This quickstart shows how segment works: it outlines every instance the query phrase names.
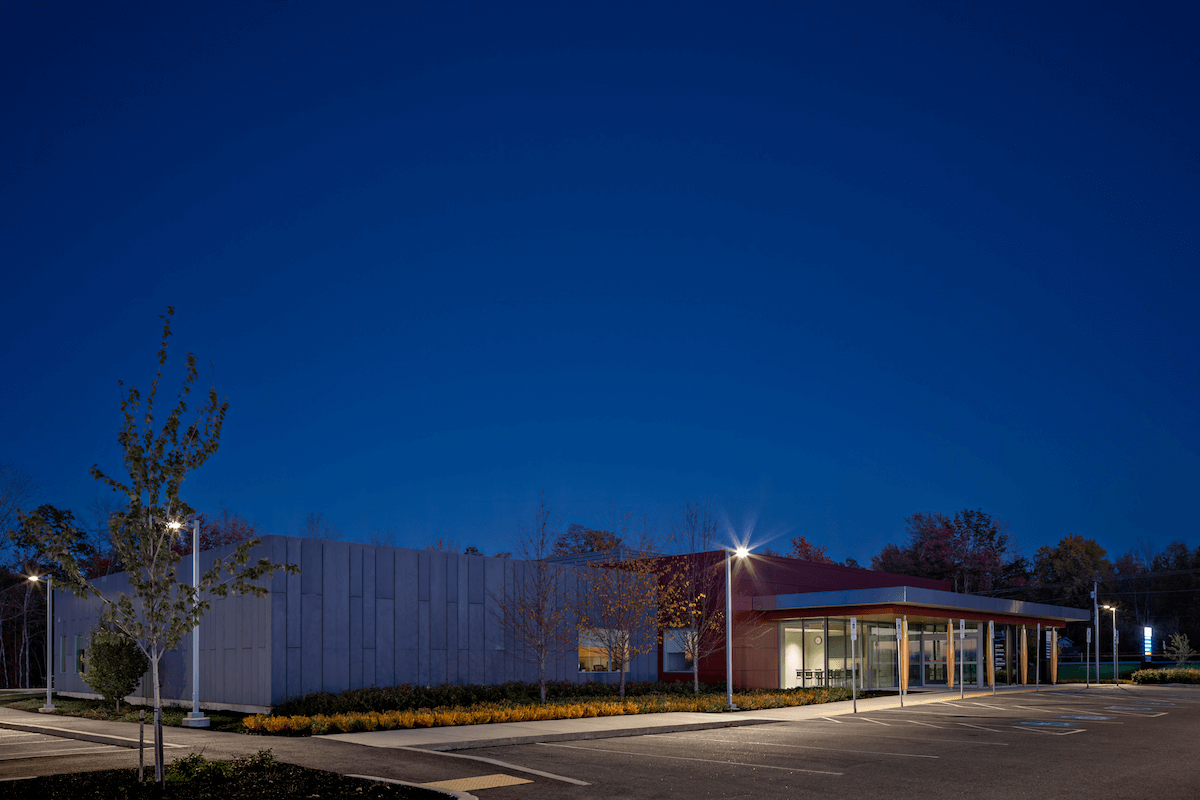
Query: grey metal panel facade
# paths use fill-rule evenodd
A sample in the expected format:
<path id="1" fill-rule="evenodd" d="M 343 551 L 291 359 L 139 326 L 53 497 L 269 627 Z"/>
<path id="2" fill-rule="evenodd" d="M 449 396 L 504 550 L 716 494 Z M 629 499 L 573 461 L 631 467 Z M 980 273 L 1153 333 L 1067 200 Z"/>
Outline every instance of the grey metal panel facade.
<path id="1" fill-rule="evenodd" d="M 267 535 L 252 555 L 252 561 L 261 557 L 300 565 L 302 575 L 266 578 L 267 597 L 237 596 L 211 598 L 211 609 L 201 622 L 200 694 L 202 704 L 260 709 L 308 692 L 400 683 L 489 683 L 536 679 L 537 668 L 528 662 L 499 617 L 498 596 L 512 596 L 525 580 L 528 564 L 513 560 Z M 162 661 L 164 697 L 189 705 L 192 696 L 190 635 Z M 56 592 L 56 649 L 59 636 L 86 635 L 97 619 L 97 602 Z M 547 678 L 572 681 L 615 680 L 616 674 L 580 673 L 572 650 L 547 665 Z M 657 678 L 656 654 L 636 658 L 627 677 L 632 681 Z M 91 693 L 78 674 L 71 670 L 55 677 L 57 690 Z M 123 574 L 98 579 L 97 584 L 106 594 L 129 590 Z M 199 554 L 203 565 L 232 552 L 233 546 Z M 180 574 L 190 577 L 190 557 L 181 562 Z"/>

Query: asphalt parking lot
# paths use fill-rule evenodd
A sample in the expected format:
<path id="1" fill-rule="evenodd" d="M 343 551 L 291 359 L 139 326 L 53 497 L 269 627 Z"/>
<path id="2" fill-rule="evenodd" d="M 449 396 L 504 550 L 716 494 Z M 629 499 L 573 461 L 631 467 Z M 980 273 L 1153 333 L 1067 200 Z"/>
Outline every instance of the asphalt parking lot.
<path id="1" fill-rule="evenodd" d="M 911 696 L 906 708 L 887 707 L 895 698 L 853 715 L 848 703 L 749 713 L 742 726 L 602 738 L 560 737 L 518 744 L 477 746 L 443 752 L 395 744 L 387 734 L 365 734 L 374 746 L 329 737 L 270 738 L 182 729 L 168 730 L 168 760 L 188 752 L 203 752 L 208 758 L 230 758 L 270 746 L 280 760 L 318 768 L 465 790 L 481 800 L 540 800 L 544 798 L 714 798 L 813 797 L 1128 798 L 1195 798 L 1200 784 L 1200 687 L 1104 687 L 947 698 L 947 694 Z M 105 734 L 88 741 L 0 728 L 0 781 L 57 772 L 136 766 L 137 753 L 128 737 L 137 727 L 8 712 L 9 723 L 73 726 Z M 465 726 L 459 734 L 464 742 L 481 735 Z M 645 726 L 640 719 L 626 718 L 629 725 Z"/>
<path id="2" fill-rule="evenodd" d="M 468 753 L 589 783 L 579 786 L 533 776 L 533 783 L 476 793 L 487 800 L 536 797 L 621 798 L 693 798 L 830 797 L 1114 798 L 1195 797 L 1200 788 L 1200 761 L 1196 748 L 1200 732 L 1200 693 L 1186 688 L 1110 687 L 1008 695 L 917 705 L 868 713 L 718 730 L 472 750 Z"/>

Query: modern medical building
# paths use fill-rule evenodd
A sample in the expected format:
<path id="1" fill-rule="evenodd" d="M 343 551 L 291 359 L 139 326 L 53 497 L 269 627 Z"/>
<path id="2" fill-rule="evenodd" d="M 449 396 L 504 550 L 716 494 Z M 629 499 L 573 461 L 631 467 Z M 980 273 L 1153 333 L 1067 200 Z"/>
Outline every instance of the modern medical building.
<path id="1" fill-rule="evenodd" d="M 519 593 L 533 565 L 519 560 L 266 535 L 252 555 L 300 566 L 300 575 L 277 574 L 266 580 L 268 595 L 216 598 L 200 625 L 199 694 L 202 707 L 260 711 L 287 698 L 313 692 L 398 684 L 493 683 L 536 680 L 537 671 L 503 620 L 501 598 Z M 1039 670 L 1043 682 L 1054 679 L 1056 631 L 1067 623 L 1089 619 L 1088 611 L 951 592 L 945 582 L 778 557 L 755 556 L 733 562 L 733 678 L 736 687 L 857 686 L 864 689 L 958 685 L 986 686 L 992 674 L 1002 683 L 1025 683 Z M 94 696 L 79 674 L 88 633 L 97 623 L 97 601 L 57 592 L 54 605 L 55 689 L 69 695 Z M 549 679 L 575 682 L 616 680 L 604 652 L 587 630 L 579 632 L 578 644 L 547 665 Z M 692 668 L 680 651 L 675 630 L 655 632 L 658 644 L 629 664 L 628 680 L 689 680 Z M 190 635 L 161 664 L 164 698 L 190 705 L 193 690 Z M 589 567 L 563 562 L 565 592 L 587 592 Z M 701 681 L 723 682 L 726 654 L 719 650 L 700 661 Z M 696 559 L 723 576 L 723 551 L 662 559 Z M 124 575 L 116 574 L 95 581 L 106 595 L 128 590 Z M 200 553 L 202 568 L 234 549 L 229 547 Z M 996 643 L 994 668 L 988 670 L 989 640 Z M 191 556 L 181 562 L 180 575 L 191 575 Z"/>

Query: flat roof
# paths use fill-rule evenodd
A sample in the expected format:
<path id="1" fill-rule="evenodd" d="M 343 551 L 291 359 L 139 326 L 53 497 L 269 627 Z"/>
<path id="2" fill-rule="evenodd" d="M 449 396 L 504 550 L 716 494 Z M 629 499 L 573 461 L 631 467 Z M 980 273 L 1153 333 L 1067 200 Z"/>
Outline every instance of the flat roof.
<path id="1" fill-rule="evenodd" d="M 825 609 L 842 606 L 851 607 L 874 605 L 905 604 L 939 609 L 967 611 L 988 614 L 1047 618 L 1070 622 L 1090 620 L 1091 614 L 1086 610 L 1032 602 L 997 598 L 907 586 L 888 587 L 760 596 L 753 597 L 753 607 L 756 611 Z"/>

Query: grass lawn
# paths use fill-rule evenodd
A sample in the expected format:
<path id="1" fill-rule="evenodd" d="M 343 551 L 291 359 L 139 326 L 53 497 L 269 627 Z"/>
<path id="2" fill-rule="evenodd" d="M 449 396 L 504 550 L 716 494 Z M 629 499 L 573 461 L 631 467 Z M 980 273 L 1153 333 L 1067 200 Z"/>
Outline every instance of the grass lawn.
<path id="1" fill-rule="evenodd" d="M 109 721 L 138 722 L 138 711 L 145 711 L 147 723 L 153 720 L 153 707 L 122 703 L 120 712 L 100 700 L 82 699 L 58 696 L 53 696 L 56 714 Z M 36 711 L 45 705 L 45 690 L 38 692 L 0 692 L 0 705 L 27 711 Z M 211 720 L 210 730 L 245 733 L 242 721 L 248 715 L 229 711 L 204 711 Z M 176 707 L 163 707 L 163 725 L 173 727 L 182 727 L 182 721 L 188 710 Z"/>

